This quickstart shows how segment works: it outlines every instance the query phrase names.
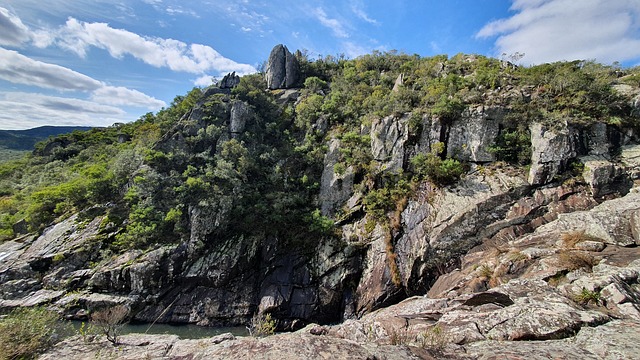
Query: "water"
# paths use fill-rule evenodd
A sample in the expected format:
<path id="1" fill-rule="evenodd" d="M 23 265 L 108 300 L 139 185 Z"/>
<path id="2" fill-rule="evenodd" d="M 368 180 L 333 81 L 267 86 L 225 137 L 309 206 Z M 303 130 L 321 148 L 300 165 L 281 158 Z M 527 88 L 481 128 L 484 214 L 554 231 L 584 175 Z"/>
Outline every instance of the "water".
<path id="1" fill-rule="evenodd" d="M 157 323 L 150 327 L 150 324 L 126 324 L 121 330 L 121 334 L 136 333 L 159 334 L 168 334 L 177 335 L 183 339 L 197 339 L 210 337 L 229 332 L 236 336 L 248 336 L 248 330 L 244 327 L 206 327 L 194 325 L 180 325 L 158 324 Z"/>
<path id="2" fill-rule="evenodd" d="M 144 323 L 138 324 L 126 324 L 117 332 L 120 334 L 140 333 L 155 334 L 166 334 L 177 335 L 182 339 L 197 339 L 211 337 L 229 332 L 236 336 L 248 336 L 248 330 L 244 327 L 206 327 L 194 325 L 179 325 L 159 324 L 157 323 L 150 327 L 150 324 Z M 73 321 L 74 328 L 79 329 L 82 323 L 79 321 Z"/>

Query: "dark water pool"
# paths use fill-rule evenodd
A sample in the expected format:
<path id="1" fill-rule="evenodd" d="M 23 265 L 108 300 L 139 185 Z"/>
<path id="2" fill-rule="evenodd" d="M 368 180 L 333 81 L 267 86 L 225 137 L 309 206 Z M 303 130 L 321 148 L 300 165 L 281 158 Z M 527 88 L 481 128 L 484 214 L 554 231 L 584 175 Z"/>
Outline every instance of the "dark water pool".
<path id="1" fill-rule="evenodd" d="M 119 334 L 139 333 L 156 334 L 168 334 L 177 335 L 183 339 L 196 339 L 210 337 L 229 332 L 237 336 L 248 336 L 248 332 L 246 328 L 242 327 L 205 327 L 193 325 L 179 325 L 157 324 L 152 325 L 148 324 L 126 324 L 120 329 Z M 79 321 L 74 321 L 73 326 L 78 330 L 83 323 Z"/>

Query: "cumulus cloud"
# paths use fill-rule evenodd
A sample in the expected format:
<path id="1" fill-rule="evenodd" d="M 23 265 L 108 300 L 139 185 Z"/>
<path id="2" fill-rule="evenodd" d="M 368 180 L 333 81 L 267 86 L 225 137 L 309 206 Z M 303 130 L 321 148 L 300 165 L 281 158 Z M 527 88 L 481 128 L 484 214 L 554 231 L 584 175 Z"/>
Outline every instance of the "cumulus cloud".
<path id="1" fill-rule="evenodd" d="M 105 86 L 95 90 L 91 95 L 91 99 L 97 103 L 120 106 L 128 106 L 148 108 L 150 110 L 157 110 L 167 105 L 165 102 L 154 98 L 136 90 L 123 87 Z"/>
<path id="2" fill-rule="evenodd" d="M 317 20 L 324 26 L 332 30 L 333 34 L 337 37 L 342 38 L 346 38 L 350 36 L 345 29 L 343 24 L 338 20 L 334 18 L 329 18 L 325 11 L 321 8 L 316 8 L 313 12 Z"/>
<path id="3" fill-rule="evenodd" d="M 532 64 L 564 60 L 587 59 L 595 59 L 601 62 L 625 61 L 634 59 L 640 56 L 640 6 L 637 0 L 513 0 L 511 10 L 516 13 L 508 18 L 496 20 L 487 24 L 475 35 L 479 38 L 497 37 L 495 42 L 497 53 L 513 54 L 517 52 L 526 53 L 521 62 Z"/>
<path id="4" fill-rule="evenodd" d="M 31 37 L 29 29 L 22 22 L 20 18 L 5 8 L 0 7 L 0 45 L 9 46 L 16 46 L 29 41 Z"/>
<path id="5" fill-rule="evenodd" d="M 35 60 L 20 54 L 15 51 L 0 48 L 0 79 L 15 83 L 62 91 L 90 91 L 95 90 L 102 86 L 102 83 L 90 77 L 64 67 Z"/>
<path id="6" fill-rule="evenodd" d="M 0 7 L 0 45 L 17 46 L 30 42 L 37 47 L 44 48 L 55 44 L 65 49 L 73 51 L 81 57 L 85 57 L 89 48 L 93 47 L 106 50 L 112 57 L 119 58 L 129 55 L 149 65 L 160 68 L 164 67 L 174 71 L 202 74 L 213 71 L 220 73 L 235 72 L 241 75 L 257 72 L 252 65 L 238 63 L 223 56 L 214 49 L 208 46 L 200 44 L 187 44 L 178 40 L 142 36 L 126 30 L 112 28 L 106 23 L 87 23 L 71 17 L 58 29 L 39 29 L 33 30 L 24 25 L 19 17 L 5 8 Z M 189 14 L 193 16 L 199 16 L 180 7 L 171 7 L 166 10 L 174 14 Z M 148 0 L 148 4 L 159 5 L 161 1 Z"/>
<path id="7" fill-rule="evenodd" d="M 0 48 L 0 79 L 14 83 L 61 91 L 71 91 L 92 92 L 91 97 L 95 102 L 104 104 L 124 106 L 142 107 L 156 110 L 166 105 L 165 103 L 136 90 L 119 87 L 109 86 L 102 82 L 85 75 L 64 67 L 35 60 L 11 50 Z"/>
<path id="8" fill-rule="evenodd" d="M 198 44 L 189 44 L 176 40 L 142 36 L 122 29 L 115 29 L 104 23 L 88 23 L 69 18 L 58 34 L 57 41 L 59 45 L 84 57 L 89 47 L 94 47 L 106 50 L 112 57 L 119 58 L 129 55 L 150 65 L 158 68 L 163 67 L 176 71 L 200 74 L 209 71 L 216 71 L 222 73 L 235 71 L 239 74 L 246 74 L 256 72 L 255 68 L 251 65 L 238 63 L 225 57 L 209 46 Z"/>
<path id="9" fill-rule="evenodd" d="M 213 84 L 213 77 L 209 75 L 204 75 L 194 80 L 194 85 L 196 86 L 205 87 L 209 86 Z"/>
<path id="10" fill-rule="evenodd" d="M 0 93 L 0 106 L 3 110 L 0 114 L 0 121 L 3 125 L 3 129 L 21 129 L 53 124 L 62 125 L 107 126 L 117 122 L 130 121 L 126 117 L 126 113 L 119 108 L 78 99 L 50 96 L 39 94 L 15 92 Z"/>

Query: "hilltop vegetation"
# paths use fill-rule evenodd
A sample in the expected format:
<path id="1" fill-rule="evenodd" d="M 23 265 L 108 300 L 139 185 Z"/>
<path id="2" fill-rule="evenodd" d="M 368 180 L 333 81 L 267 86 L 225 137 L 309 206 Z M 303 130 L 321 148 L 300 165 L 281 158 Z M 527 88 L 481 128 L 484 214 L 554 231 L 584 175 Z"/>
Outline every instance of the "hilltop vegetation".
<path id="1" fill-rule="evenodd" d="M 230 221 L 219 228 L 220 234 L 271 235 L 295 242 L 332 234 L 333 220 L 321 215 L 317 198 L 327 140 L 333 138 L 341 139 L 340 161 L 335 167 L 337 173 L 353 168 L 357 185 L 365 195 L 364 202 L 367 213 L 382 222 L 421 180 L 427 179 L 442 186 L 453 182 L 465 173 L 465 165 L 437 145 L 428 153 L 415 154 L 410 167 L 391 174 L 381 170 L 368 149 L 371 140 L 367 130 L 375 118 L 410 113 L 410 137 L 417 138 L 421 131 L 423 117 L 439 118 L 445 124 L 461 118 L 463 112 L 476 106 L 500 105 L 507 111 L 508 127 L 491 147 L 499 160 L 526 166 L 529 159 L 528 124 L 534 121 L 552 124 L 563 122 L 580 125 L 602 122 L 616 126 L 638 127 L 639 114 L 630 106 L 630 98 L 612 87 L 616 84 L 638 85 L 640 69 L 621 69 L 585 61 L 563 62 L 530 67 L 517 67 L 507 62 L 476 55 L 440 56 L 425 58 L 415 55 L 376 52 L 351 60 L 327 57 L 312 61 L 301 53 L 297 54 L 303 76 L 301 93 L 297 102 L 276 103 L 277 91 L 268 92 L 261 74 L 244 76 L 230 95 L 217 94 L 204 98 L 205 90 L 196 88 L 183 96 L 177 96 L 169 107 L 154 114 L 148 113 L 133 123 L 63 135 L 38 144 L 33 155 L 0 165 L 0 240 L 14 238 L 13 224 L 25 218 L 29 231 L 39 231 L 58 218 L 99 205 L 110 204 L 99 209 L 107 214 L 104 226 L 121 228 L 110 242 L 112 251 L 181 242 L 188 236 L 189 210 L 193 205 L 214 200 Z M 228 131 L 228 112 L 236 101 L 246 102 L 253 116 L 243 133 L 230 135 Z M 199 124 L 189 123 L 188 116 L 197 105 L 204 114 Z M 46 145 L 58 141 L 62 145 L 45 152 Z M 117 140 L 126 134 L 126 142 Z"/>
<path id="2" fill-rule="evenodd" d="M 52 126 L 44 126 L 26 130 L 0 130 L 0 162 L 11 160 L 15 160 L 23 156 L 34 148 L 35 144 L 46 139 L 51 136 L 69 133 L 76 131 L 83 131 L 90 130 L 90 127 L 82 127 L 62 126 L 58 127 Z"/>

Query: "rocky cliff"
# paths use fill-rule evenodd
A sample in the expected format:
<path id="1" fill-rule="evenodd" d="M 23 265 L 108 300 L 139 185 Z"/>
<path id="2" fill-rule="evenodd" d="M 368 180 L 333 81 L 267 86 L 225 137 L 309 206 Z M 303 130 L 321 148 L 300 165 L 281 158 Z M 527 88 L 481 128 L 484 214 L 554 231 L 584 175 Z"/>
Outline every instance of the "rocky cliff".
<path id="1" fill-rule="evenodd" d="M 96 308 L 126 303 L 135 321 L 227 325 L 245 324 L 255 313 L 272 313 L 281 329 L 298 329 L 309 323 L 345 323 L 317 330 L 323 337 L 308 334 L 311 328 L 288 338 L 315 348 L 325 343 L 361 355 L 428 356 L 435 345 L 455 356 L 480 356 L 493 351 L 519 353 L 519 347 L 506 348 L 500 340 L 554 340 L 543 349 L 570 348 L 587 358 L 600 356 L 602 350 L 583 346 L 586 338 L 639 327 L 638 258 L 640 203 L 635 185 L 640 177 L 640 148 L 637 130 L 638 89 L 625 87 L 624 101 L 614 105 L 627 116 L 586 121 L 559 121 L 550 104 L 546 116 L 525 117 L 520 101 L 537 101 L 552 90 L 527 86 L 488 89 L 479 84 L 473 91 L 440 98 L 429 110 L 399 107 L 386 110 L 373 103 L 376 110 L 359 116 L 359 103 L 340 98 L 341 81 L 360 69 L 364 83 L 379 82 L 369 96 L 386 90 L 390 104 L 418 89 L 419 77 L 389 75 L 356 62 L 342 64 L 345 78 L 329 78 L 330 84 L 316 76 L 305 88 L 290 88 L 315 71 L 303 58 L 299 61 L 283 46 L 276 46 L 270 56 L 265 78 L 228 76 L 218 87 L 205 90 L 190 109 L 152 144 L 144 159 L 136 163 L 122 191 L 124 200 L 98 203 L 70 216 L 59 218 L 39 233 L 32 232 L 0 243 L 0 309 L 47 304 L 70 318 L 83 319 Z M 436 85 L 453 75 L 452 62 L 428 61 Z M 279 340 L 244 340 L 224 346 L 276 348 Z M 385 347 L 404 343 L 415 347 L 400 355 Z M 125 201 L 133 202 L 128 218 L 117 220 Z M 161 339 L 175 348 L 161 356 L 178 356 L 176 338 Z M 163 221 L 151 227 L 149 212 L 160 210 Z M 223 348 L 208 349 L 222 358 Z M 461 64 L 471 64 L 478 59 L 468 57 Z"/>

